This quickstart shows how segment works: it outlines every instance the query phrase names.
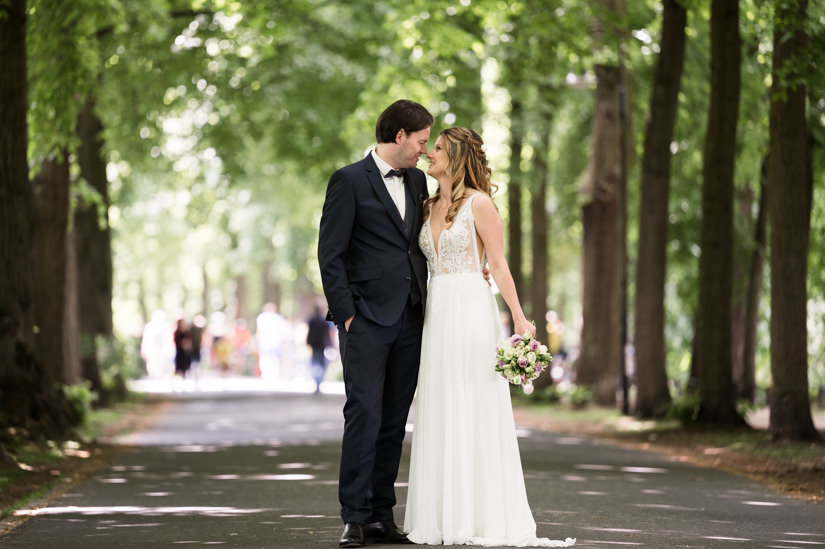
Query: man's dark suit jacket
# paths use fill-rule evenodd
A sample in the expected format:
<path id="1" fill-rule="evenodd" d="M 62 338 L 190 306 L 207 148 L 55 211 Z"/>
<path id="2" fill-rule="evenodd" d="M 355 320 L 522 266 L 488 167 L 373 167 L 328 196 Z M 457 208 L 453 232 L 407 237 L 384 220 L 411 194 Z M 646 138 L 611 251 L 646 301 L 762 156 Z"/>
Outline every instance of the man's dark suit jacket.
<path id="1" fill-rule="evenodd" d="M 403 220 L 370 153 L 364 159 L 336 171 L 329 180 L 320 226 L 318 255 L 323 285 L 330 312 L 328 319 L 339 325 L 357 313 L 380 325 L 390 326 L 400 318 L 410 293 L 410 281 L 416 281 L 423 306 L 425 301 L 427 273 L 426 260 L 418 246 L 418 235 L 422 225 L 424 199 L 428 196 L 425 173 L 417 169 L 407 169 L 404 176 L 406 192 L 406 225 Z"/>

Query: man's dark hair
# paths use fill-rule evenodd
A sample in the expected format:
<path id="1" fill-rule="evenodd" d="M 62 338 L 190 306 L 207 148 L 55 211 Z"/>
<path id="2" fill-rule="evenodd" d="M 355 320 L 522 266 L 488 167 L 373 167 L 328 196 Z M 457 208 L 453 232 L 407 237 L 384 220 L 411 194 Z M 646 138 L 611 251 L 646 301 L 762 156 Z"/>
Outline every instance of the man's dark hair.
<path id="1" fill-rule="evenodd" d="M 378 143 L 394 143 L 397 134 L 402 129 L 408 134 L 433 126 L 434 119 L 431 113 L 423 106 L 413 101 L 401 99 L 395 102 L 385 109 L 378 118 L 376 125 L 376 138 Z"/>

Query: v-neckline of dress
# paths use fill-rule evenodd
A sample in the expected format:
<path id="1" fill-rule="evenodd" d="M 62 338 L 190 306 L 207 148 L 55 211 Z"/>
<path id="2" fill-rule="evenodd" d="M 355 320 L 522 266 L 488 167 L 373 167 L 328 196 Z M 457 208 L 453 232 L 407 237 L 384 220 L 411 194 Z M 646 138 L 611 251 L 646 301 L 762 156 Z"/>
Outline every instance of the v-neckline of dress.
<path id="1" fill-rule="evenodd" d="M 440 243 L 440 239 L 444 233 L 450 229 L 445 227 L 439 232 L 438 240 L 434 236 L 431 220 L 433 219 L 431 214 L 427 221 L 429 228 L 430 237 L 434 247 L 435 257 L 439 257 Z M 471 202 L 472 198 L 478 193 L 473 193 L 468 197 L 466 198 L 464 202 L 456 213 L 456 219 L 466 205 Z M 430 207 L 430 212 L 432 215 L 432 204 Z"/>

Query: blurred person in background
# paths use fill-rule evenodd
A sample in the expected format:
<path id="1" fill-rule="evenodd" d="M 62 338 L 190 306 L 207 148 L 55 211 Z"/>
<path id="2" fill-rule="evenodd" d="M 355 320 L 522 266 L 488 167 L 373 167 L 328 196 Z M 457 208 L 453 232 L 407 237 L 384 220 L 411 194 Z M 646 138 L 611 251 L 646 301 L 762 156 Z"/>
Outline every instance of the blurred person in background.
<path id="1" fill-rule="evenodd" d="M 291 332 L 291 327 L 284 317 L 279 314 L 275 303 L 266 302 L 256 320 L 256 341 L 261 377 L 271 379 L 277 379 L 281 374 L 284 345 Z"/>
<path id="2" fill-rule="evenodd" d="M 175 348 L 175 374 L 185 379 L 191 365 L 193 344 L 192 343 L 192 334 L 187 326 L 184 318 L 178 318 L 173 337 Z"/>
<path id="3" fill-rule="evenodd" d="M 233 346 L 228 333 L 226 314 L 221 311 L 217 311 L 212 314 L 209 322 L 211 339 L 211 363 L 218 366 L 219 370 L 222 375 L 228 375 L 232 362 Z"/>
<path id="4" fill-rule="evenodd" d="M 565 329 L 564 324 L 555 311 L 551 310 L 546 313 L 546 327 L 548 346 L 549 351 L 552 355 L 565 354 L 563 347 L 563 340 Z"/>
<path id="5" fill-rule="evenodd" d="M 172 332 L 166 322 L 166 313 L 161 310 L 155 310 L 150 321 L 144 326 L 141 343 L 140 352 L 146 364 L 146 374 L 152 378 L 161 378 L 169 374 L 174 350 L 173 340 L 170 336 Z"/>
<path id="6" fill-rule="evenodd" d="M 326 355 L 326 350 L 331 344 L 332 339 L 331 335 L 332 323 L 327 321 L 321 311 L 321 307 L 316 305 L 312 316 L 308 321 L 307 345 L 311 348 L 312 353 L 310 365 L 311 374 L 316 384 L 316 393 L 320 393 L 320 386 L 324 376 L 328 363 Z"/>
<path id="7" fill-rule="evenodd" d="M 236 353 L 235 360 L 240 369 L 240 373 L 244 375 L 248 375 L 252 373 L 249 363 L 249 359 L 251 352 L 251 342 L 252 336 L 245 319 L 240 318 L 235 321 L 234 331 L 232 335 L 232 343 Z"/>
<path id="8" fill-rule="evenodd" d="M 190 330 L 192 341 L 192 346 L 191 367 L 192 371 L 196 373 L 201 361 L 201 352 L 203 344 L 204 334 L 207 323 L 205 316 L 201 314 L 198 314 L 193 317 L 192 325 Z"/>

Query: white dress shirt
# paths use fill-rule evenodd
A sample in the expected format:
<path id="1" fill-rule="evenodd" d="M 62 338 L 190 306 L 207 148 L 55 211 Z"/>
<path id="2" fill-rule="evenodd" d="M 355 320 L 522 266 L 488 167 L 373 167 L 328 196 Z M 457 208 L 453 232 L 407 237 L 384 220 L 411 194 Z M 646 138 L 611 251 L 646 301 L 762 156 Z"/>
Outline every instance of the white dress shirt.
<path id="1" fill-rule="evenodd" d="M 371 152 L 373 158 L 382 176 L 387 189 L 400 214 L 402 220 L 404 219 L 406 206 L 406 192 L 403 177 L 399 176 L 388 177 L 384 175 L 394 168 L 385 161 L 376 153 L 375 148 Z"/>

